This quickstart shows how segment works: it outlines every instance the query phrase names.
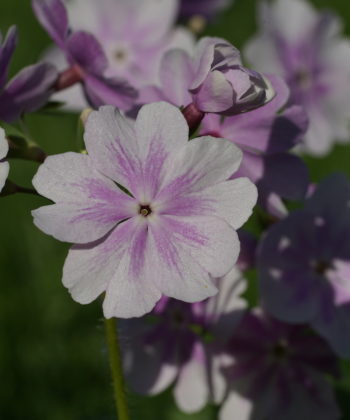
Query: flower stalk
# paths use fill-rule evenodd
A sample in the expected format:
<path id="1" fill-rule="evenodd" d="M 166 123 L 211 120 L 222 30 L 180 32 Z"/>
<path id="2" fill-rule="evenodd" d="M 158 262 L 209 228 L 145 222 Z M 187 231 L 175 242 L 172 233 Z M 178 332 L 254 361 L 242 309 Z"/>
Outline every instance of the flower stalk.
<path id="1" fill-rule="evenodd" d="M 111 318 L 109 319 L 105 319 L 106 338 L 108 347 L 110 367 L 113 382 L 114 396 L 116 407 L 117 416 L 118 420 L 130 420 L 125 389 L 125 385 L 121 359 L 121 354 L 119 344 L 117 328 L 117 318 Z"/>

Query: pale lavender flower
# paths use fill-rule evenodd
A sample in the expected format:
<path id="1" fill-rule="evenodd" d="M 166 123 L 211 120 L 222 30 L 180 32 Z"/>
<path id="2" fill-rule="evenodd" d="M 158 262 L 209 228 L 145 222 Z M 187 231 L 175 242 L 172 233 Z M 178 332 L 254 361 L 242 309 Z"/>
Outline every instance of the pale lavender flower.
<path id="1" fill-rule="evenodd" d="M 64 52 L 67 61 L 70 67 L 68 71 L 61 75 L 56 86 L 58 90 L 68 87 L 78 82 L 82 83 L 84 94 L 91 105 L 97 107 L 104 104 L 108 104 L 116 106 L 121 109 L 126 110 L 132 106 L 137 96 L 137 91 L 127 83 L 125 79 L 117 77 L 107 77 L 106 73 L 108 69 L 108 60 L 101 45 L 93 35 L 84 31 L 76 31 L 74 32 L 69 29 L 67 12 L 64 5 L 61 0 L 32 0 L 33 9 L 39 21 L 60 49 Z"/>
<path id="2" fill-rule="evenodd" d="M 160 86 L 146 87 L 141 94 L 141 101 L 148 102 L 155 100 L 163 100 L 178 106 L 186 106 L 192 103 L 199 112 L 210 113 L 219 113 L 227 115 L 240 113 L 262 105 L 270 100 L 273 95 L 273 90 L 265 77 L 258 73 L 246 68 L 242 65 L 239 51 L 224 39 L 205 37 L 199 41 L 192 56 L 182 49 L 173 49 L 164 54 L 160 66 Z"/>
<path id="3" fill-rule="evenodd" d="M 219 414 L 219 420 L 230 420 L 234 418 L 241 420 L 295 420 L 316 418 L 322 420 L 335 420 L 340 418 L 340 414 L 332 387 L 325 375 L 338 376 L 338 371 L 335 357 L 325 341 L 312 333 L 304 326 L 294 326 L 280 322 L 257 310 L 245 315 L 241 322 L 236 328 L 228 346 L 234 365 L 226 369 L 227 377 L 231 384 L 231 390 L 223 404 Z"/>
<path id="4" fill-rule="evenodd" d="M 23 113 L 27 112 L 31 112 L 43 106 L 53 92 L 53 86 L 57 78 L 57 70 L 51 64 L 45 63 L 41 63 L 25 67 L 7 83 L 9 65 L 17 43 L 17 30 L 14 26 L 9 29 L 6 38 L 1 44 L 1 32 L 0 35 L 0 120 L 10 123 L 20 118 Z"/>
<path id="5" fill-rule="evenodd" d="M 8 162 L 5 161 L 9 148 L 9 147 L 8 143 L 6 139 L 4 130 L 0 127 L 0 193 L 4 186 L 9 172 L 9 166 Z"/>
<path id="6" fill-rule="evenodd" d="M 190 302 L 199 301 L 215 294 L 217 290 L 211 279 L 222 276 L 231 270 L 239 252 L 239 243 L 235 230 L 247 220 L 257 199 L 256 187 L 246 178 L 227 181 L 231 174 L 237 170 L 242 156 L 239 149 L 226 140 L 203 137 L 188 142 L 188 126 L 181 112 L 171 104 L 157 103 L 144 106 L 139 113 L 135 123 L 128 120 L 112 107 L 106 106 L 88 116 L 84 138 L 88 155 L 69 153 L 48 157 L 32 182 L 40 194 L 53 200 L 57 203 L 34 211 L 34 221 L 39 228 L 60 240 L 78 244 L 70 250 L 64 267 L 63 281 L 75 300 L 81 303 L 89 303 L 105 290 L 104 313 L 106 317 L 125 317 L 140 316 L 151 310 L 162 295 Z M 119 185 L 131 192 L 126 193 Z"/>
<path id="7" fill-rule="evenodd" d="M 208 19 L 212 18 L 219 12 L 223 10 L 232 4 L 234 0 L 181 0 L 181 4 L 180 13 L 181 16 L 186 18 L 198 15 L 203 16 Z"/>
<path id="8" fill-rule="evenodd" d="M 152 395 L 159 393 L 174 383 L 173 395 L 180 410 L 190 413 L 201 409 L 209 402 L 220 404 L 226 392 L 226 382 L 221 369 L 230 361 L 225 349 L 226 344 L 245 311 L 246 307 L 245 301 L 239 297 L 246 287 L 246 281 L 242 276 L 241 272 L 234 268 L 224 277 L 217 280 L 218 294 L 202 302 L 190 304 L 163 297 L 158 303 L 151 314 L 141 319 L 124 321 L 121 327 L 121 332 L 126 379 L 132 389 L 138 393 Z"/>
<path id="9" fill-rule="evenodd" d="M 278 0 L 270 5 L 266 2 L 261 3 L 259 12 L 260 20 L 260 32 L 249 42 L 245 51 L 247 58 L 259 71 L 275 73 L 285 78 L 291 90 L 291 103 L 303 104 L 310 120 L 310 125 L 305 139 L 307 151 L 312 154 L 322 155 L 328 152 L 335 141 L 348 142 L 350 134 L 349 126 L 350 112 L 350 40 L 341 37 L 341 24 L 339 19 L 327 12 L 319 13 L 308 3 L 303 0 Z"/>
<path id="10" fill-rule="evenodd" d="M 246 113 L 240 114 L 222 119 L 219 115 L 209 114 L 203 119 L 200 131 L 201 135 L 210 135 L 228 139 L 238 146 L 243 152 L 243 158 L 241 166 L 235 176 L 246 176 L 259 187 L 259 202 L 266 208 L 271 210 L 271 197 L 281 197 L 294 200 L 304 198 L 309 183 L 308 174 L 306 166 L 300 158 L 288 152 L 299 143 L 307 128 L 307 120 L 304 110 L 299 106 L 286 106 L 289 96 L 289 90 L 283 80 L 274 76 L 268 76 L 276 94 L 274 98 L 266 105 Z"/>
<path id="11" fill-rule="evenodd" d="M 305 203 L 304 208 L 291 213 L 287 218 L 271 227 L 262 240 L 258 254 L 258 269 L 261 294 L 264 307 L 278 318 L 293 323 L 308 323 L 317 331 L 328 340 L 330 344 L 341 357 L 350 357 L 350 332 L 348 327 L 350 320 L 350 184 L 344 175 L 334 174 L 319 184 L 315 192 Z"/>

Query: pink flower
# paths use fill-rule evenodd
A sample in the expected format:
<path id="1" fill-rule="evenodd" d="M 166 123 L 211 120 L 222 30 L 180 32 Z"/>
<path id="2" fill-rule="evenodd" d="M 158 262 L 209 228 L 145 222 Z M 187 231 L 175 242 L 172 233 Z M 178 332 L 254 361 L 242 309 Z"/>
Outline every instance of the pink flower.
<path id="1" fill-rule="evenodd" d="M 9 163 L 4 160 L 6 157 L 9 148 L 8 143 L 6 139 L 4 130 L 0 127 L 0 193 L 4 186 L 9 172 Z"/>
<path id="2" fill-rule="evenodd" d="M 350 40 L 341 36 L 342 25 L 339 18 L 326 11 L 319 13 L 309 2 L 302 0 L 278 0 L 274 2 L 259 2 L 259 15 L 260 31 L 248 44 L 245 52 L 248 59 L 259 71 L 277 74 L 283 77 L 289 85 L 291 92 L 291 98 L 290 103 L 304 105 L 310 124 L 305 139 L 307 151 L 315 155 L 323 155 L 330 151 L 332 144 L 336 141 L 345 142 L 349 141 L 350 71 Z"/>
<path id="3" fill-rule="evenodd" d="M 70 251 L 64 266 L 63 281 L 75 300 L 81 303 L 89 303 L 105 291 L 104 312 L 106 317 L 127 317 L 140 316 L 151 310 L 162 295 L 189 302 L 199 301 L 215 294 L 217 290 L 211 277 L 221 277 L 231 270 L 239 252 L 239 243 L 235 230 L 247 220 L 257 199 L 256 187 L 246 178 L 227 180 L 238 169 L 242 156 L 240 150 L 227 140 L 203 137 L 188 141 L 188 127 L 182 114 L 177 108 L 165 103 L 156 103 L 142 107 L 135 123 L 129 121 L 110 105 L 90 114 L 86 125 L 85 142 L 88 155 L 69 153 L 49 157 L 40 168 L 32 182 L 39 193 L 57 203 L 33 211 L 35 225 L 60 240 L 75 243 Z"/>

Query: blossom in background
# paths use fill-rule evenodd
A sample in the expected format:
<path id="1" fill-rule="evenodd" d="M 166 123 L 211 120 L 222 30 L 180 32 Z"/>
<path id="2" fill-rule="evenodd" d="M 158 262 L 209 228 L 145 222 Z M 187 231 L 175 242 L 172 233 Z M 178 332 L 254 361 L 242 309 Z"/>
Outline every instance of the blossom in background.
<path id="1" fill-rule="evenodd" d="M 0 35 L 0 120 L 10 123 L 20 118 L 23 113 L 27 112 L 31 112 L 43 106 L 53 92 L 53 86 L 57 78 L 57 71 L 53 65 L 46 63 L 41 63 L 25 67 L 7 83 L 9 64 L 17 44 L 17 30 L 14 26 L 9 29 L 6 37 L 1 44 L 1 32 Z"/>
<path id="2" fill-rule="evenodd" d="M 192 103 L 200 112 L 209 113 L 219 113 L 229 115 L 249 110 L 261 106 L 272 98 L 273 90 L 267 80 L 262 75 L 242 66 L 239 51 L 227 41 L 217 38 L 204 37 L 199 41 L 192 57 L 186 51 L 179 49 L 173 49 L 164 54 L 160 66 L 160 86 L 148 86 L 141 93 L 140 101 L 149 102 L 157 100 L 163 100 L 178 106 L 186 106 Z"/>
<path id="3" fill-rule="evenodd" d="M 177 47 L 189 50 L 193 49 L 194 39 L 190 32 L 184 28 L 174 26 L 178 11 L 178 0 L 75 0 L 67 2 L 67 8 L 73 30 L 85 30 L 92 34 L 100 43 L 108 60 L 108 67 L 105 73 L 110 77 L 125 78 L 133 87 L 138 88 L 146 84 L 155 83 L 158 79 L 158 73 L 160 60 L 163 54 L 167 49 Z M 70 108 L 83 109 L 86 105 L 86 101 L 77 85 L 56 94 L 55 98 L 66 102 Z M 60 48 L 55 47 L 46 52 L 45 57 L 63 71 L 66 61 Z"/>
<path id="4" fill-rule="evenodd" d="M 304 105 L 310 120 L 310 126 L 305 138 L 306 148 L 309 153 L 317 155 L 324 155 L 329 151 L 334 141 L 344 142 L 349 140 L 350 98 L 350 40 L 341 37 L 341 24 L 338 18 L 327 12 L 319 13 L 304 0 L 278 0 L 273 3 L 264 2 L 260 4 L 260 32 L 248 43 L 245 52 L 248 59 L 259 71 L 278 74 L 285 78 L 291 90 L 291 103 Z"/>
<path id="5" fill-rule="evenodd" d="M 321 182 L 311 197 L 306 201 L 303 209 L 292 212 L 287 218 L 271 227 L 262 240 L 258 254 L 258 269 L 261 295 L 264 307 L 271 313 L 280 319 L 293 323 L 309 323 L 317 331 L 326 338 L 337 353 L 342 357 L 350 357 L 350 332 L 348 327 L 350 320 L 350 184 L 344 175 L 334 174 Z"/>
<path id="6" fill-rule="evenodd" d="M 4 130 L 0 127 L 0 193 L 4 186 L 9 172 L 9 164 L 5 160 L 7 154 L 9 149 L 9 147 L 8 143 L 6 139 Z"/>
<path id="7" fill-rule="evenodd" d="M 236 325 L 242 317 L 246 307 L 245 300 L 239 297 L 246 287 L 246 281 L 235 267 L 223 278 L 217 280 L 218 294 L 202 302 L 190 304 L 163 297 L 158 303 L 150 316 L 135 320 L 125 320 L 121 325 L 121 340 L 124 345 L 123 353 L 126 378 L 131 388 L 135 391 L 142 394 L 156 394 L 162 391 L 175 382 L 173 393 L 177 404 L 181 411 L 190 413 L 200 410 L 209 402 L 221 403 L 226 391 L 226 382 L 221 369 L 229 362 L 225 347 L 227 341 L 232 334 Z"/>
<path id="8" fill-rule="evenodd" d="M 233 0 L 181 0 L 181 4 L 180 13 L 181 16 L 186 18 L 198 15 L 203 16 L 209 19 L 215 16 L 219 12 L 231 5 L 233 2 Z"/>
<path id="9" fill-rule="evenodd" d="M 181 112 L 171 104 L 157 103 L 144 106 L 139 112 L 135 123 L 129 121 L 111 106 L 103 107 L 88 116 L 84 138 L 88 155 L 69 153 L 48 157 L 34 178 L 33 183 L 38 192 L 57 203 L 34 211 L 34 222 L 42 230 L 60 240 L 78 244 L 70 250 L 64 267 L 63 282 L 77 302 L 88 303 L 105 291 L 104 312 L 106 317 L 125 317 L 140 316 L 151 310 L 162 295 L 190 302 L 199 301 L 215 294 L 217 290 L 211 277 L 221 277 L 231 270 L 239 252 L 239 243 L 235 230 L 247 220 L 257 199 L 256 187 L 246 178 L 227 181 L 238 168 L 242 155 L 239 149 L 227 140 L 203 137 L 188 142 L 188 126 Z"/>
<path id="10" fill-rule="evenodd" d="M 137 96 L 137 91 L 132 87 L 128 83 L 125 79 L 117 77 L 107 77 L 106 74 L 109 64 L 102 47 L 93 35 L 84 31 L 72 31 L 69 29 L 67 12 L 64 5 L 61 0 L 32 0 L 33 9 L 39 21 L 60 49 L 64 52 L 67 61 L 70 67 L 60 78 L 57 85 L 57 89 L 66 88 L 78 82 L 82 83 L 84 94 L 89 103 L 95 107 L 105 104 L 113 105 L 123 110 L 129 109 L 133 104 Z"/>
<path id="11" fill-rule="evenodd" d="M 294 326 L 283 323 L 256 310 L 246 314 L 235 330 L 233 336 L 228 345 L 228 349 L 233 361 L 232 366 L 225 368 L 227 376 L 231 389 L 219 412 L 219 420 L 231 420 L 235 418 L 242 420 L 273 420 L 278 419 L 295 420 L 316 418 L 322 420 L 335 420 L 341 418 L 339 412 L 332 387 L 326 375 L 337 376 L 338 372 L 335 357 L 325 341 L 319 337 L 314 335 L 304 326 Z"/>
<path id="12" fill-rule="evenodd" d="M 295 200 L 304 198 L 309 182 L 307 167 L 299 157 L 288 153 L 301 139 L 307 128 L 307 119 L 301 106 L 286 106 L 289 96 L 289 90 L 285 83 L 279 77 L 269 76 L 276 95 L 268 104 L 249 112 L 228 117 L 223 120 L 219 115 L 207 114 L 203 120 L 200 131 L 201 135 L 210 135 L 228 139 L 238 146 L 243 152 L 243 161 L 235 176 L 246 176 L 259 187 L 259 202 L 266 208 L 271 209 L 271 196 L 275 200 L 279 197 Z"/>

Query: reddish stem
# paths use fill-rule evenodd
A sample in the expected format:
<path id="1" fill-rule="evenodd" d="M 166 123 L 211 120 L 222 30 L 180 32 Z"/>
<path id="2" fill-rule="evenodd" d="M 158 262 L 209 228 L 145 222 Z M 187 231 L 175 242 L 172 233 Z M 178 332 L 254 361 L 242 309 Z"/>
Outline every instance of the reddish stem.
<path id="1" fill-rule="evenodd" d="M 83 79 L 83 72 L 79 66 L 75 64 L 73 66 L 60 73 L 54 87 L 56 91 L 59 91 L 67 88 L 73 85 L 82 81 Z"/>
<path id="2" fill-rule="evenodd" d="M 196 131 L 199 126 L 205 115 L 205 113 L 198 109 L 198 107 L 193 103 L 192 103 L 188 105 L 182 110 L 182 112 L 187 122 L 189 127 L 189 131 L 190 135 L 191 135 Z"/>

